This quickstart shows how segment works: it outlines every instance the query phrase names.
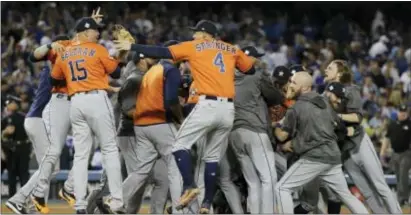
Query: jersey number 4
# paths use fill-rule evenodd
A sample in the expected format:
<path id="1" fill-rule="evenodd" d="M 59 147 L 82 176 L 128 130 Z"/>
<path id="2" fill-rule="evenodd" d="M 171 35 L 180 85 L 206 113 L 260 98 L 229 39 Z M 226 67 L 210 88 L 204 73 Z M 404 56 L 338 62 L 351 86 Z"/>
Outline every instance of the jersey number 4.
<path id="1" fill-rule="evenodd" d="M 225 67 L 223 59 L 223 56 L 221 52 L 218 52 L 214 59 L 214 60 L 213 64 L 218 67 L 219 67 L 221 73 L 224 73 L 225 71 Z"/>
<path id="2" fill-rule="evenodd" d="M 74 82 L 83 80 L 87 79 L 88 73 L 87 75 L 87 70 L 83 67 L 80 65 L 86 61 L 84 59 L 80 59 L 75 61 L 70 61 L 69 64 L 71 72 L 72 80 Z M 82 74 L 79 74 L 80 73 Z"/>

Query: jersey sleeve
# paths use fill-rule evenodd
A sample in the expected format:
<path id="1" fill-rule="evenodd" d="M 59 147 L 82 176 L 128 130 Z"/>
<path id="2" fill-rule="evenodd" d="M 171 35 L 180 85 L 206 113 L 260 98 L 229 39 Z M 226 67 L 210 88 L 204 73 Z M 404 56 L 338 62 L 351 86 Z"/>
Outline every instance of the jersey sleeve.
<path id="1" fill-rule="evenodd" d="M 284 131 L 288 132 L 289 136 L 289 137 L 293 137 L 296 131 L 297 127 L 297 115 L 295 109 L 291 108 L 289 109 L 288 109 L 285 115 L 284 119 L 282 123 L 282 127 Z"/>
<path id="2" fill-rule="evenodd" d="M 54 65 L 51 73 L 51 77 L 58 80 L 63 80 L 65 79 L 64 72 L 61 65 L 61 61 L 57 60 L 56 61 L 55 65 Z"/>
<path id="3" fill-rule="evenodd" d="M 187 41 L 189 42 L 184 42 L 168 47 L 168 48 L 171 53 L 173 57 L 173 60 L 178 61 L 184 60 L 188 60 L 190 57 L 194 56 L 195 52 L 194 42 L 192 41 Z"/>
<path id="4" fill-rule="evenodd" d="M 237 50 L 236 66 L 240 71 L 244 73 L 250 70 L 254 63 L 254 60 L 250 57 L 249 57 L 241 50 Z"/>
<path id="5" fill-rule="evenodd" d="M 99 54 L 99 58 L 107 74 L 109 74 L 113 73 L 116 69 L 119 63 L 119 61 L 110 56 L 109 51 L 108 53 L 107 49 L 100 45 L 97 46 L 99 46 L 98 50 Z"/>
<path id="6" fill-rule="evenodd" d="M 347 112 L 350 113 L 361 113 L 362 103 L 361 96 L 359 91 L 352 91 L 347 93 L 347 106 L 346 104 Z"/>

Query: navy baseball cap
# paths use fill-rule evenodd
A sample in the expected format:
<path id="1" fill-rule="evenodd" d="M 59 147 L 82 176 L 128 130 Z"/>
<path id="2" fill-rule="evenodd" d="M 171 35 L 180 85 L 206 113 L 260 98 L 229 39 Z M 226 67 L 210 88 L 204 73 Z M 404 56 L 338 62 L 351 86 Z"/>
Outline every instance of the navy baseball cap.
<path id="1" fill-rule="evenodd" d="M 402 112 L 407 112 L 408 110 L 408 108 L 406 104 L 401 104 L 399 107 L 399 111 Z"/>
<path id="2" fill-rule="evenodd" d="M 6 98 L 5 104 L 7 105 L 13 102 L 17 103 L 18 105 L 21 101 L 21 99 L 15 96 L 11 95 L 7 95 Z"/>
<path id="3" fill-rule="evenodd" d="M 286 84 L 289 80 L 292 75 L 292 74 L 288 68 L 284 66 L 279 66 L 275 68 L 272 74 L 272 77 L 275 78 L 277 83 L 282 84 Z"/>
<path id="4" fill-rule="evenodd" d="M 75 29 L 76 32 L 82 32 L 90 29 L 97 30 L 101 27 L 100 25 L 96 23 L 96 22 L 93 18 L 89 17 L 83 17 L 76 22 Z"/>
<path id="5" fill-rule="evenodd" d="M 289 71 L 290 69 L 291 74 L 293 75 L 298 72 L 302 72 L 307 71 L 305 67 L 301 65 L 297 64 L 290 66 Z"/>
<path id="6" fill-rule="evenodd" d="M 60 35 L 56 36 L 53 40 L 53 42 L 54 42 L 62 40 L 70 40 L 69 36 L 65 35 Z"/>
<path id="7" fill-rule="evenodd" d="M 329 84 L 326 88 L 326 90 L 333 93 L 339 98 L 346 98 L 345 92 L 346 92 L 344 85 L 338 82 L 333 82 Z"/>
<path id="8" fill-rule="evenodd" d="M 244 47 L 242 50 L 246 55 L 257 58 L 261 57 L 265 55 L 265 53 L 260 53 L 257 49 L 256 47 L 252 46 L 246 46 L 248 47 Z"/>
<path id="9" fill-rule="evenodd" d="M 205 32 L 213 36 L 216 36 L 218 31 L 218 30 L 215 24 L 212 22 L 208 20 L 202 20 L 198 22 L 195 27 L 190 27 L 188 28 L 196 32 L 199 31 Z"/>

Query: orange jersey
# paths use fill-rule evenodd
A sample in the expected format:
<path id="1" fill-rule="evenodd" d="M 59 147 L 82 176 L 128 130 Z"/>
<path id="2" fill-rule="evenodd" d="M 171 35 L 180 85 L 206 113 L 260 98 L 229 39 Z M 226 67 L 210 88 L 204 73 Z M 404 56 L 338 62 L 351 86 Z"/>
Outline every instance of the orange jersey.
<path id="1" fill-rule="evenodd" d="M 150 68 L 144 76 L 141 84 L 139 92 L 137 97 L 136 108 L 133 118 L 134 118 L 134 125 L 141 126 L 157 124 L 165 123 L 167 121 L 166 108 L 165 102 L 166 92 L 165 85 L 169 78 L 167 72 L 176 72 L 178 77 L 180 73 L 176 67 L 174 71 L 169 70 L 172 68 L 171 64 L 162 63 L 158 63 Z M 178 88 L 180 83 L 178 80 L 178 85 L 175 86 L 175 92 L 178 99 Z"/>
<path id="2" fill-rule="evenodd" d="M 195 85 L 195 81 L 193 81 L 190 86 L 189 92 L 189 96 L 187 100 L 187 103 L 190 104 L 197 104 L 198 100 L 199 100 L 199 96 L 197 92 L 197 89 Z"/>
<path id="3" fill-rule="evenodd" d="M 48 52 L 47 59 L 51 62 L 52 66 L 53 68 L 58 55 L 54 50 L 51 50 Z M 67 94 L 68 92 L 68 91 L 67 87 L 53 87 L 51 92 L 54 93 L 60 93 Z M 59 41 L 58 43 L 64 46 L 69 46 L 71 44 L 71 40 L 65 40 L 63 41 Z"/>
<path id="4" fill-rule="evenodd" d="M 239 49 L 232 45 L 219 40 L 193 40 L 170 46 L 169 49 L 175 61 L 187 60 L 190 65 L 190 69 L 194 80 L 196 80 L 196 86 L 198 95 L 220 96 L 221 97 L 234 98 L 235 94 L 234 79 L 235 68 L 237 68 L 241 71 L 246 72 L 251 69 L 254 63 L 252 59 Z"/>
<path id="5" fill-rule="evenodd" d="M 283 104 L 270 107 L 269 109 L 270 117 L 272 122 L 277 122 L 279 121 L 285 116 L 287 109 L 291 107 L 295 102 L 294 100 L 287 100 L 289 99 L 285 100 Z"/>
<path id="6" fill-rule="evenodd" d="M 65 52 L 58 56 L 58 57 L 52 71 L 51 76 L 56 79 L 61 80 L 65 79 L 67 84 L 69 96 L 79 92 L 85 92 L 93 90 L 105 90 L 109 88 L 108 79 L 108 75 L 113 72 L 114 72 L 117 67 L 119 62 L 110 56 L 107 50 L 102 45 L 90 42 L 76 42 L 66 47 Z"/>

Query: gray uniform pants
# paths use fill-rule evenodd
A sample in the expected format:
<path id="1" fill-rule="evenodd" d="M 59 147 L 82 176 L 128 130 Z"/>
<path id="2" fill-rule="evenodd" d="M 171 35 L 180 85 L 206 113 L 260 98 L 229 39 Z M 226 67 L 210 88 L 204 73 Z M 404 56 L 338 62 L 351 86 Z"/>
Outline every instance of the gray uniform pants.
<path id="1" fill-rule="evenodd" d="M 136 154 L 137 161 L 135 165 L 135 171 L 130 172 L 123 184 L 123 190 L 124 198 L 126 201 L 126 207 L 128 207 L 128 202 L 146 183 L 149 176 L 153 169 L 159 155 L 165 164 L 166 164 L 167 168 L 168 181 L 172 200 L 173 209 L 173 213 L 181 213 L 181 211 L 177 211 L 174 209 L 178 204 L 180 196 L 182 192 L 182 179 L 172 154 L 171 155 L 171 150 L 175 141 L 176 127 L 171 123 L 169 124 L 162 124 L 147 126 L 135 126 L 134 128 L 137 141 Z"/>
<path id="2" fill-rule="evenodd" d="M 277 181 L 274 152 L 269 138 L 266 133 L 257 133 L 243 128 L 239 128 L 232 131 L 229 136 L 230 144 L 233 148 L 233 150 L 236 155 L 241 167 L 245 179 L 248 185 L 249 207 L 252 214 L 264 213 L 274 213 L 274 197 L 275 193 L 274 188 Z"/>
<path id="3" fill-rule="evenodd" d="M 368 211 L 362 203 L 354 196 L 350 192 L 341 167 L 341 164 L 329 164 L 312 161 L 305 159 L 300 159 L 289 168 L 285 174 L 277 184 L 276 187 L 276 199 L 278 207 L 278 213 L 292 214 L 294 211 L 294 206 L 292 197 L 292 193 L 300 187 L 305 185 L 318 177 L 324 181 L 339 197 L 346 206 L 350 209 L 352 213 L 359 213 L 368 214 Z"/>
<path id="4" fill-rule="evenodd" d="M 47 199 L 50 181 L 52 177 L 54 177 L 59 166 L 59 159 L 67 137 L 70 127 L 69 110 L 70 112 L 70 103 L 67 99 L 67 95 L 61 94 L 53 94 L 49 102 L 43 111 L 43 118 L 41 123 L 37 120 L 26 120 L 25 125 L 28 134 L 35 146 L 35 152 L 40 154 L 37 158 L 43 156 L 39 164 L 39 169 L 33 174 L 28 182 L 20 189 L 18 193 L 10 199 L 10 201 L 23 204 L 31 193 L 38 197 L 44 197 Z M 73 192 L 73 173 L 71 170 L 64 185 L 65 189 L 69 192 Z M 42 141 L 45 137 L 47 141 L 47 149 L 45 144 L 37 144 L 38 141 Z"/>
<path id="5" fill-rule="evenodd" d="M 397 199 L 400 201 L 408 201 L 410 196 L 409 179 L 409 171 L 411 168 L 411 149 L 401 153 L 394 153 L 392 157 L 392 165 L 393 165 L 396 176 L 397 182 Z"/>
<path id="6" fill-rule="evenodd" d="M 107 178 L 111 196 L 110 207 L 114 212 L 123 208 L 123 198 L 121 186 L 122 184 L 121 165 L 117 145 L 112 104 L 107 95 L 107 92 L 103 90 L 95 90 L 86 94 L 80 93 L 73 95 L 71 101 L 70 118 L 72 123 L 73 137 L 75 152 L 73 165 L 74 173 L 74 188 L 76 200 L 75 210 L 86 209 L 87 205 L 86 197 L 87 187 L 87 171 L 88 163 L 93 141 L 92 133 L 96 134 L 101 149 L 103 161 L 103 166 L 107 173 Z"/>
<path id="7" fill-rule="evenodd" d="M 358 150 L 350 152 L 350 158 L 344 162 L 344 167 L 351 178 L 366 200 L 368 205 L 376 213 L 386 211 L 380 207 L 379 198 L 381 198 L 389 213 L 394 214 L 402 213 L 401 208 L 396 200 L 394 195 L 387 184 L 384 175 L 380 161 L 377 156 L 374 146 L 369 136 L 365 134 L 360 146 Z"/>
<path id="8" fill-rule="evenodd" d="M 151 214 L 163 214 L 167 201 L 169 186 L 167 165 L 163 159 L 157 159 L 154 166 L 152 173 L 152 177 L 155 185 L 152 193 L 151 200 Z M 137 139 L 133 136 L 118 136 L 119 142 L 119 147 L 124 159 L 128 174 L 130 174 L 136 171 L 137 163 L 138 162 L 137 155 L 139 149 L 137 147 Z M 125 199 L 127 207 L 126 209 L 127 213 L 133 214 L 139 211 L 142 202 L 142 198 L 144 194 L 145 186 L 142 186 L 134 195 L 130 194 L 130 199 Z M 125 193 L 134 188 L 129 188 L 123 187 Z"/>

